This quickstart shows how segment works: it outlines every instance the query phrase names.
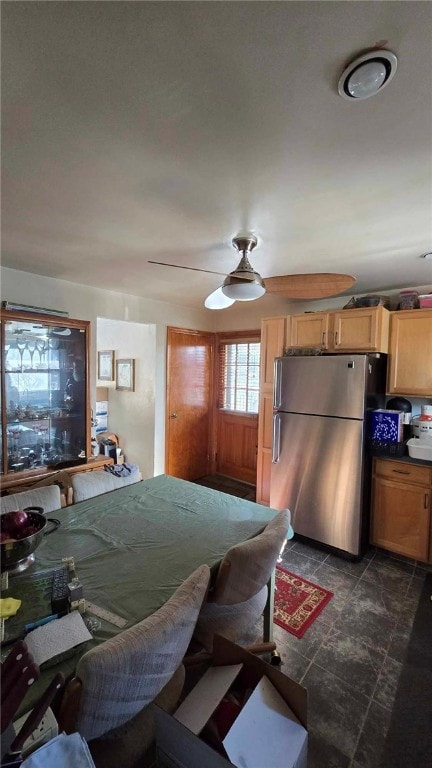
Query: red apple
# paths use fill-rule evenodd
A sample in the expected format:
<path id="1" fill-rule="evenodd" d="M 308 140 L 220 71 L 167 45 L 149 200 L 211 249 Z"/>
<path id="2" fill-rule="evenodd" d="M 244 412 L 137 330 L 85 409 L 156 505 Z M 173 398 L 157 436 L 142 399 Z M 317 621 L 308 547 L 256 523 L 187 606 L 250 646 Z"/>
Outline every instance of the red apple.
<path id="1" fill-rule="evenodd" d="M 28 513 L 22 510 L 18 510 L 1 515 L 1 530 L 15 534 L 22 532 L 26 528 L 29 523 L 29 518 Z"/>

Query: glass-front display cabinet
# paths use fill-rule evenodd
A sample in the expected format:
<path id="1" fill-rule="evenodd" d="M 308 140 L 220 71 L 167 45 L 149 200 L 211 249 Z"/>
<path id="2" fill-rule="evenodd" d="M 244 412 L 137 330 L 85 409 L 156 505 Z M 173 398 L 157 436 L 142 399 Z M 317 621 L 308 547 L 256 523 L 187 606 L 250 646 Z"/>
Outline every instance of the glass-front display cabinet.
<path id="1" fill-rule="evenodd" d="M 2 476 L 31 471 L 38 473 L 47 468 L 59 468 L 84 462 L 90 454 L 90 418 L 88 372 L 89 322 L 36 314 L 29 314 L 1 310 L 1 472 Z"/>

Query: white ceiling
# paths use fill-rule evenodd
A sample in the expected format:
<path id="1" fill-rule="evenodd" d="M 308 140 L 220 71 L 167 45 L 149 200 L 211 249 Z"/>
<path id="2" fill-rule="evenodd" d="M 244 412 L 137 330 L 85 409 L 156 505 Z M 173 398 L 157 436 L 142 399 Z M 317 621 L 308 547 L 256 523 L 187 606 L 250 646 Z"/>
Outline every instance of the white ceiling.
<path id="1" fill-rule="evenodd" d="M 310 2 L 2 2 L 3 191 L 2 236 L 4 266 L 126 293 L 197 307 L 222 281 L 217 276 L 151 265 L 149 259 L 229 273 L 238 262 L 230 240 L 239 230 L 251 230 L 260 239 L 251 263 L 264 276 L 334 270 L 356 276 L 357 284 L 347 295 L 423 285 L 432 282 L 432 262 L 420 257 L 432 248 L 432 2 Z M 358 102 L 346 102 L 337 94 L 337 82 L 344 65 L 357 54 L 378 43 L 398 56 L 398 69 L 392 82 L 377 96 Z"/>

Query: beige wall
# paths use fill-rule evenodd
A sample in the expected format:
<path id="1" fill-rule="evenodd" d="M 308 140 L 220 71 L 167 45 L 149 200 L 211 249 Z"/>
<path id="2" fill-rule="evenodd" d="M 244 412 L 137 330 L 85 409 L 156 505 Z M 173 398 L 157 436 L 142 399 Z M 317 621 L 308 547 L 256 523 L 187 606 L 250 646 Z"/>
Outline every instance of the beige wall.
<path id="1" fill-rule="evenodd" d="M 115 382 L 97 381 L 97 386 L 102 386 L 108 390 L 109 415 L 108 430 L 118 435 L 119 443 L 128 462 L 138 464 L 145 479 L 154 475 L 155 431 L 155 384 L 156 362 L 156 324 L 142 324 L 98 318 L 97 323 L 97 350 L 113 350 L 116 359 L 131 358 L 135 360 L 135 387 L 133 392 L 117 390 Z"/>

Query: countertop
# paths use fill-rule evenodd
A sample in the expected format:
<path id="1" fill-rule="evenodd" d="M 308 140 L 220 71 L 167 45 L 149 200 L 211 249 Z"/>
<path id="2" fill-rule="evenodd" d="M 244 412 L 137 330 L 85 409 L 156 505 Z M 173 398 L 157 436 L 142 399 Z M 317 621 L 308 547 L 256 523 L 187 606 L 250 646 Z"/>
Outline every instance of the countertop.
<path id="1" fill-rule="evenodd" d="M 407 454 L 405 456 L 399 457 L 388 455 L 384 455 L 374 456 L 374 458 L 379 459 L 399 462 L 413 464 L 421 466 L 432 467 L 432 461 L 416 459 L 411 457 Z"/>

